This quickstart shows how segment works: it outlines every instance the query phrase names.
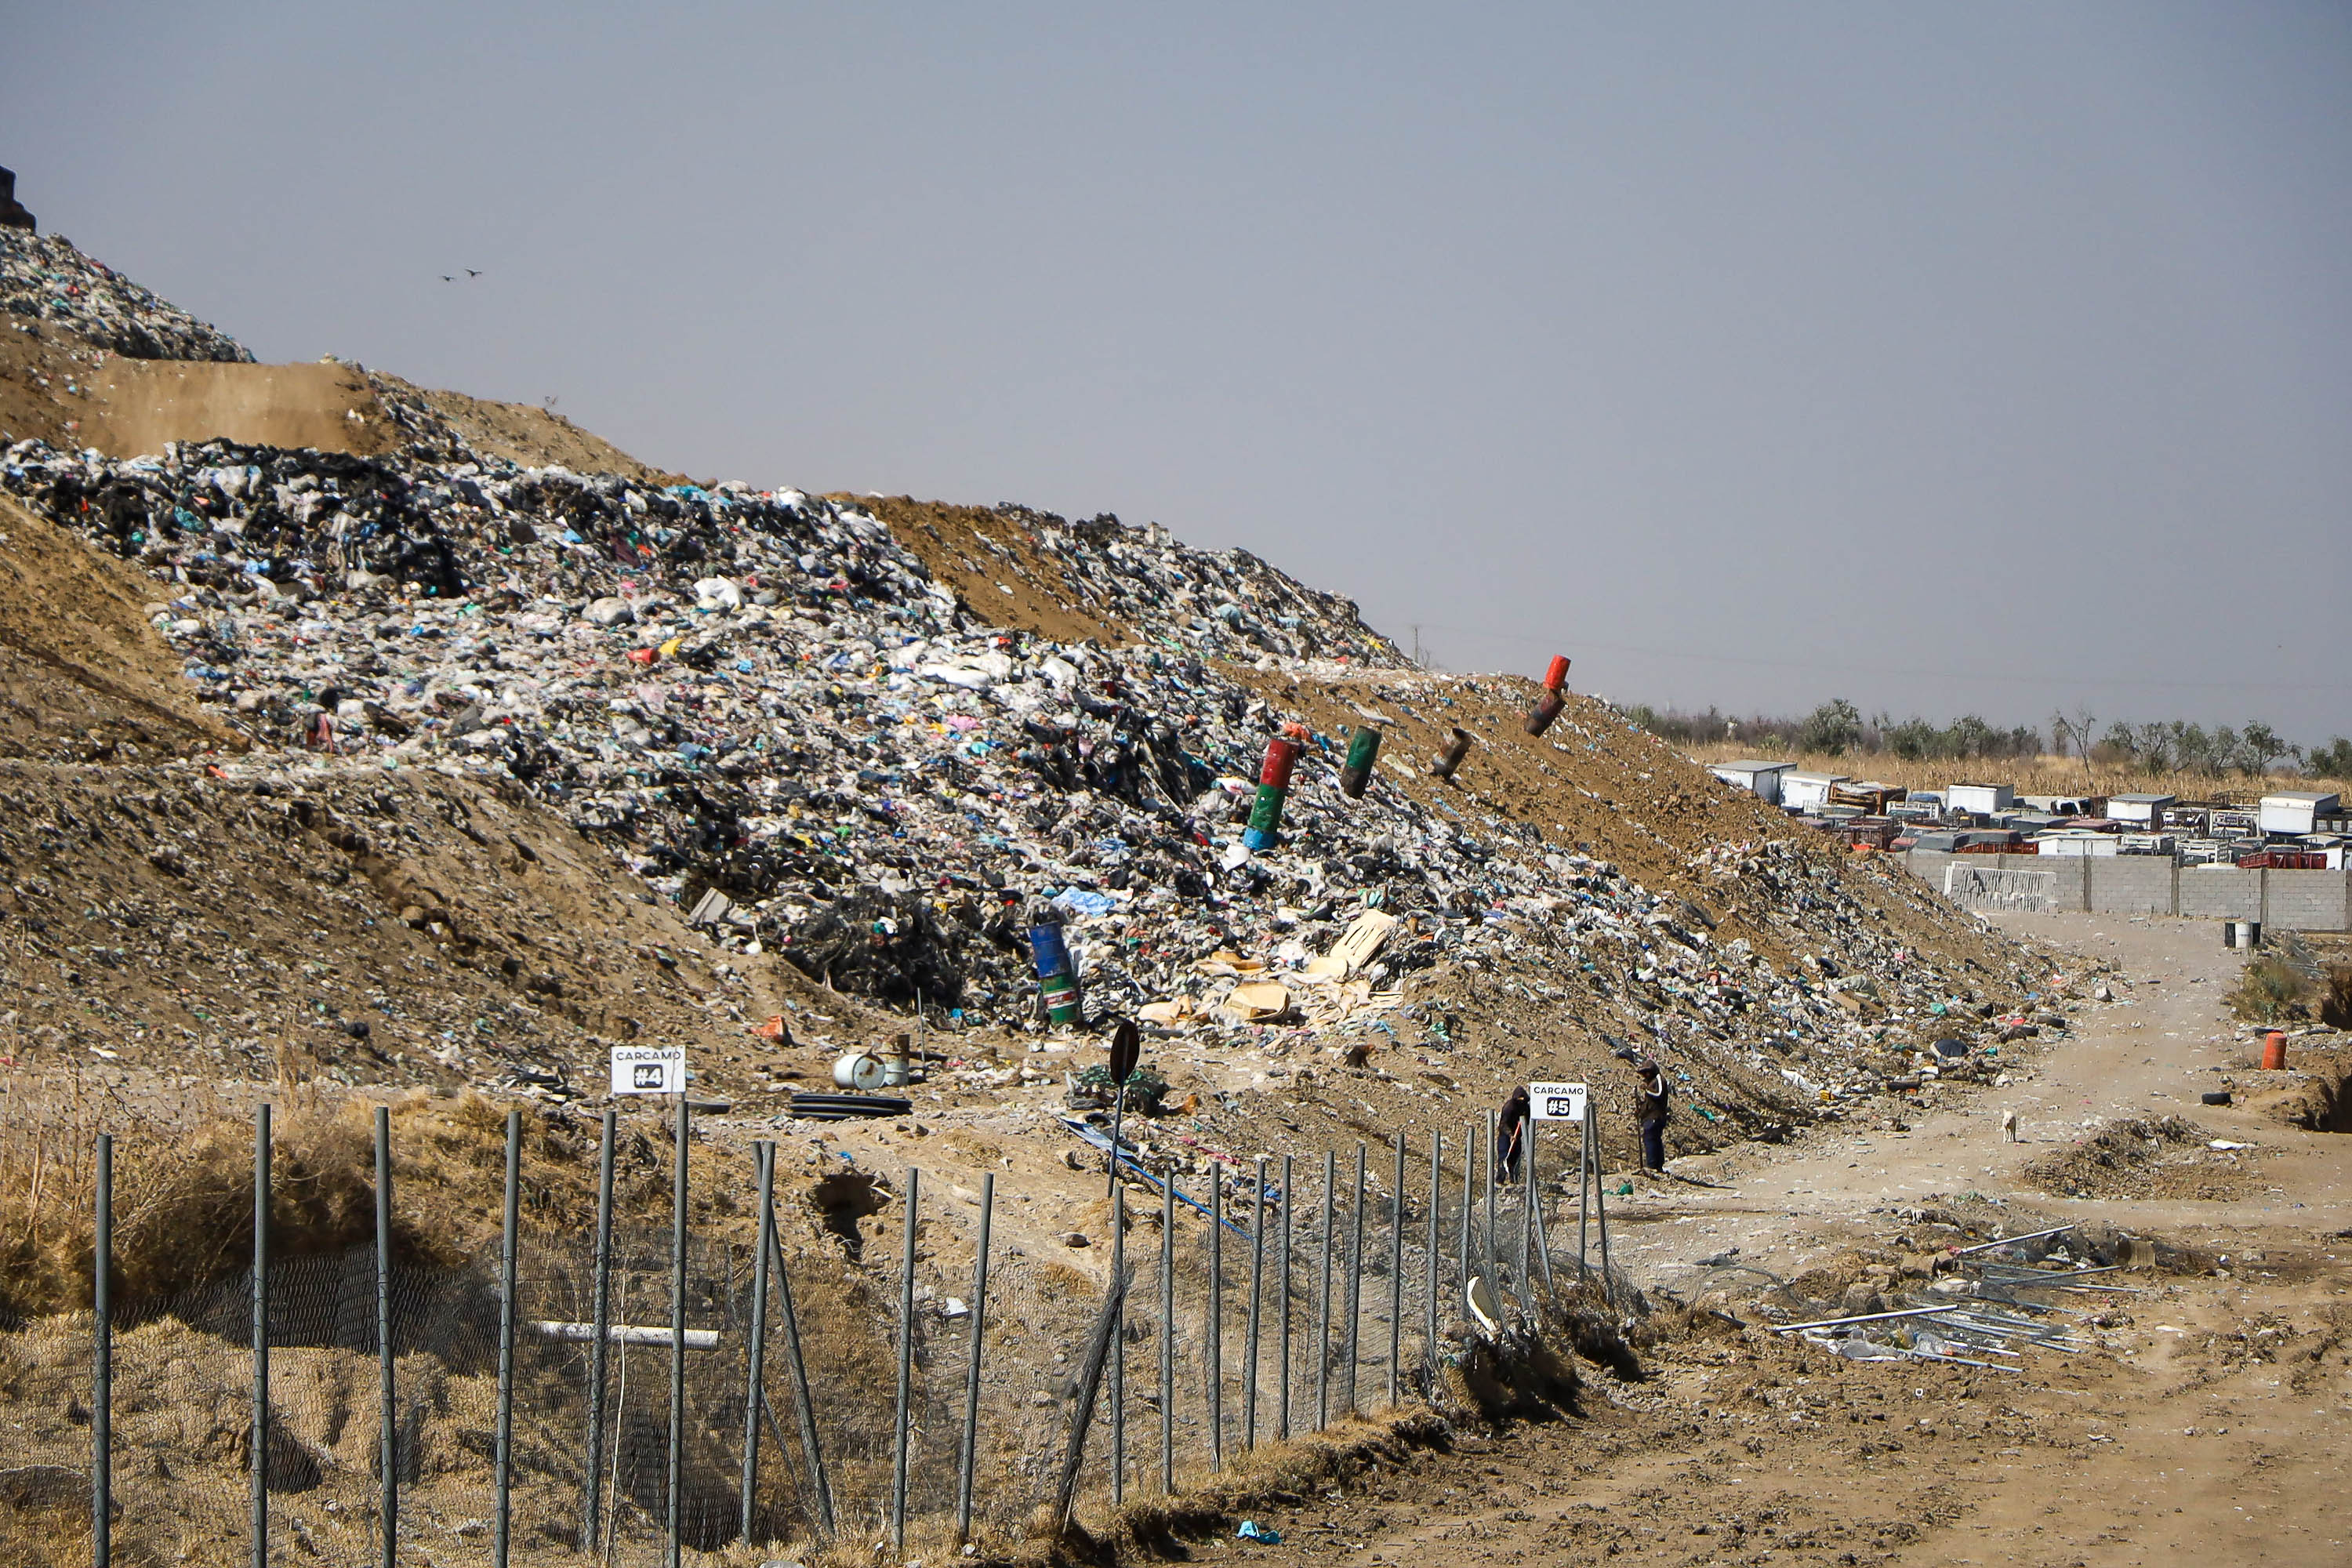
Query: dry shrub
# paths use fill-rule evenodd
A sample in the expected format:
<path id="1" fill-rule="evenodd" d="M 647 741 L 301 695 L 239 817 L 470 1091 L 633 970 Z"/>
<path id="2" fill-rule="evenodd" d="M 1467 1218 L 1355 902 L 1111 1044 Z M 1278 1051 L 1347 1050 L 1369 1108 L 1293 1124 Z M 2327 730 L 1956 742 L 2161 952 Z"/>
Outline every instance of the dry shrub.
<path id="1" fill-rule="evenodd" d="M 2262 954 L 2248 963 L 2225 999 L 2235 1017 L 2251 1022 L 2283 1022 L 2308 1016 L 2307 999 L 2315 987 L 2312 978 L 2295 966 L 2274 955 Z"/>

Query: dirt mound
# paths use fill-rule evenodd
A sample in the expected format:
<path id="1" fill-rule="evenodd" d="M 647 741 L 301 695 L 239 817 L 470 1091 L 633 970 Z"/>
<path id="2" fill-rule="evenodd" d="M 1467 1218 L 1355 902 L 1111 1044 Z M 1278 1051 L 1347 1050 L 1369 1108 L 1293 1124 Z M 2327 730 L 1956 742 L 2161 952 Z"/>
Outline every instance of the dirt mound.
<path id="1" fill-rule="evenodd" d="M 362 372 L 339 363 L 276 364 L 167 362 L 117 358 L 106 362 L 94 378 L 103 409 L 84 422 L 81 443 L 118 456 L 160 453 L 168 443 L 226 439 L 247 444 L 370 455 L 394 450 L 401 437 Z"/>
<path id="2" fill-rule="evenodd" d="M 2235 1200 L 2263 1189 L 2250 1164 L 2268 1152 L 2255 1148 L 2214 1149 L 2212 1134 L 2179 1116 L 2111 1122 L 2069 1150 L 2038 1159 L 2026 1167 L 2026 1180 L 2053 1195 L 2084 1198 Z"/>
<path id="3" fill-rule="evenodd" d="M 579 474 L 620 474 L 634 479 L 658 484 L 687 483 L 686 477 L 650 467 L 560 415 L 536 406 L 476 398 L 460 393 L 424 388 L 379 370 L 366 373 L 372 386 L 389 403 L 409 405 L 436 422 L 455 439 L 479 455 L 528 468 L 559 466 Z"/>
<path id="4" fill-rule="evenodd" d="M 62 760 L 122 760 L 238 745 L 236 737 L 198 706 L 176 657 L 149 622 L 146 607 L 163 590 L 143 574 L 89 551 L 70 534 L 0 496 L 0 755 Z"/>
<path id="5" fill-rule="evenodd" d="M 2284 1076 L 2288 1080 L 2286 1088 L 2257 1089 L 2244 1099 L 2247 1109 L 2278 1122 L 2313 1131 L 2352 1132 L 2352 1042 L 2315 1048 L 2312 1040 L 2298 1039 L 2285 1075 L 2262 1073 L 2262 1081 Z"/>

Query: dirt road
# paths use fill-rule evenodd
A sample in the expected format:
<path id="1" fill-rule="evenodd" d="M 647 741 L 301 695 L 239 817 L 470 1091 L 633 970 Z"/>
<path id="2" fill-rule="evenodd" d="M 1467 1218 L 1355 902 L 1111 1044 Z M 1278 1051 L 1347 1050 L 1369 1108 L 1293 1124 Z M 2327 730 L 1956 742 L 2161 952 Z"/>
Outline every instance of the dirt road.
<path id="1" fill-rule="evenodd" d="M 1686 1563 L 2134 1564 L 2190 1555 L 2210 1563 L 2352 1563 L 2352 1527 L 2344 1504 L 2352 1445 L 2352 1369 L 2348 1369 L 2352 1142 L 2199 1104 L 2199 1092 L 2239 1072 L 2237 1037 L 2219 1001 L 2237 965 L 2203 923 L 2076 917 L 2011 918 L 2012 930 L 2122 965 L 2115 1005 L 2084 1011 L 2074 1037 L 2047 1047 L 1969 1101 L 1676 1167 L 1685 1180 L 1645 1184 L 1620 1208 L 1619 1257 L 1643 1283 L 1688 1288 L 1723 1275 L 1696 1266 L 1738 1248 L 1738 1262 L 1790 1278 L 1873 1239 L 1883 1246 L 1929 1205 L 1994 1203 L 2009 1232 L 2098 1218 L 2198 1249 L 2190 1271 L 2132 1274 L 2130 1286 L 2079 1296 L 2078 1329 L 2105 1346 L 2096 1353 L 2030 1355 L 2017 1373 L 1898 1363 L 1852 1363 L 1750 1327 L 1709 1324 L 1645 1352 L 1647 1377 L 1624 1384 L 1595 1373 L 1584 1407 L 1567 1421 L 1528 1426 L 1270 1512 L 1257 1523 L 1284 1536 L 1280 1546 L 1227 1539 L 1200 1543 L 1202 1561 L 1409 1563 Z M 2077 1200 L 2036 1190 L 2053 1156 L 2072 1157 L 2086 1120 L 2172 1115 L 2244 1151 L 2196 1150 L 2240 1195 L 2218 1201 L 2167 1195 Z M 2001 1110 L 2017 1110 L 2022 1142 L 2002 1136 Z"/>

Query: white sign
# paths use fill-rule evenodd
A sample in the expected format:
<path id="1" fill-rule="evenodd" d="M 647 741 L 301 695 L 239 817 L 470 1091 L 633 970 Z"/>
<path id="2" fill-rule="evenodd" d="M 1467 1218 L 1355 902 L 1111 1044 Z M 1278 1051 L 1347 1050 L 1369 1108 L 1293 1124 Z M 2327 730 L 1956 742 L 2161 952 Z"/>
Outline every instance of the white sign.
<path id="1" fill-rule="evenodd" d="M 648 1047 L 617 1046 L 611 1048 L 611 1093 L 615 1094 L 684 1094 L 687 1087 L 686 1052 L 683 1047 Z"/>
<path id="2" fill-rule="evenodd" d="M 1582 1082 L 1535 1082 L 1528 1085 L 1531 1114 L 1535 1120 L 1579 1121 L 1584 1120 L 1587 1100 L 1587 1085 Z"/>

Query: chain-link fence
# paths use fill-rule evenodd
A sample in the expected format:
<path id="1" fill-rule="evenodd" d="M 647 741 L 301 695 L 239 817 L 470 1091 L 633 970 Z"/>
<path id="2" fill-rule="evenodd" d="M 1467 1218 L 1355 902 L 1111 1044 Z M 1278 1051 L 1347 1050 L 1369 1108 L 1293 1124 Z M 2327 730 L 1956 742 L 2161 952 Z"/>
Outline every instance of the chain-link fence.
<path id="1" fill-rule="evenodd" d="M 106 1543 L 115 1563 L 214 1564 L 268 1563 L 462 1565 L 506 1561 L 649 1565 L 730 1544 L 951 1539 L 1016 1540 L 1069 1499 L 1081 1513 L 1192 1485 L 1254 1447 L 1430 1394 L 1443 1346 L 1461 1321 L 1532 1307 L 1549 1272 L 1576 1268 L 1573 1237 L 1550 1237 L 1522 1182 L 1495 1182 L 1474 1128 L 1452 1135 L 1434 1166 L 1430 1138 L 1251 1167 L 1213 1162 L 1213 1177 L 1124 1168 L 1108 1254 L 1036 1256 L 991 1238 L 994 1177 L 975 1190 L 908 1173 L 876 1182 L 870 1226 L 803 1235 L 775 1224 L 771 1148 L 745 1209 L 768 1197 L 763 1247 L 660 1226 L 605 1223 L 585 1235 L 527 1224 L 510 1203 L 512 1297 L 504 1243 L 456 1267 L 426 1268 L 362 1247 L 262 1264 L 267 1305 L 257 1333 L 253 1269 L 177 1296 L 0 1328 L 0 1545 L 33 1542 L 59 1561 L 98 1562 L 96 1495 L 107 1496 Z"/>

